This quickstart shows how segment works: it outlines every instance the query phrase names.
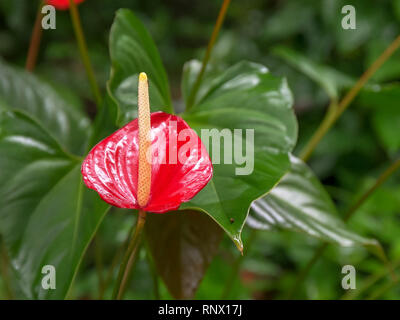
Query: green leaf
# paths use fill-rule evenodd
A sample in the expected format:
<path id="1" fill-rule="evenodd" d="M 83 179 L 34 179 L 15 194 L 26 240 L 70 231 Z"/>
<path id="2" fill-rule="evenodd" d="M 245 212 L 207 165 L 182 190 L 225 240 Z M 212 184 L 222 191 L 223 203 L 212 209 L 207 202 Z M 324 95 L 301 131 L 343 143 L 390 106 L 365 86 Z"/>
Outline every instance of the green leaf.
<path id="1" fill-rule="evenodd" d="M 117 13 L 111 29 L 110 38 L 110 52 L 112 64 L 111 77 L 108 83 L 108 92 L 116 110 L 115 119 L 117 125 L 121 126 L 137 117 L 137 90 L 138 76 L 140 72 L 146 72 L 149 79 L 149 89 L 151 108 L 152 112 L 161 110 L 172 113 L 172 109 L 167 76 L 163 66 L 157 49 L 150 35 L 140 21 L 130 10 L 124 9 L 120 9 Z"/>
<path id="2" fill-rule="evenodd" d="M 62 299 L 66 296 L 84 253 L 109 206 L 101 200 L 96 193 L 84 187 L 80 172 L 81 159 L 70 152 L 86 148 L 88 134 L 91 130 L 84 131 L 85 126 L 79 125 L 80 113 L 60 99 L 53 90 L 32 75 L 1 65 L 3 72 L 0 77 L 1 89 L 0 98 L 0 180 L 4 182 L 0 186 L 0 232 L 7 246 L 21 298 L 36 299 Z M 46 264 L 56 267 L 56 290 L 43 290 L 41 283 L 43 278 L 42 269 Z M 82 122 L 86 121 L 86 117 L 82 116 Z M 69 139 L 62 135 L 70 135 Z M 79 140 L 77 134 L 81 134 Z"/>
<path id="3" fill-rule="evenodd" d="M 291 170 L 269 194 L 262 198 L 257 200 L 252 204 L 252 208 L 246 222 L 250 227 L 262 230 L 281 229 L 300 232 L 333 243 L 343 246 L 364 246 L 371 247 L 376 252 L 380 252 L 379 243 L 375 240 L 367 239 L 349 230 L 342 220 L 338 219 L 338 214 L 336 208 L 328 194 L 317 178 L 305 163 L 291 155 Z"/>
<path id="4" fill-rule="evenodd" d="M 159 214 L 147 214 L 146 233 L 149 245 L 158 273 L 163 279 L 172 296 L 177 299 L 190 299 L 194 297 L 198 286 L 214 256 L 217 252 L 219 244 L 222 239 L 223 232 L 215 222 L 205 214 L 189 210 L 182 210 Z"/>
<path id="5" fill-rule="evenodd" d="M 292 108 L 292 96 L 285 80 L 273 77 L 264 66 L 244 61 L 232 67 L 223 73 L 216 74 L 213 70 L 207 70 L 204 80 L 198 92 L 193 108 L 181 116 L 200 134 L 202 129 L 242 129 L 255 129 L 254 169 L 250 175 L 236 176 L 236 164 L 214 164 L 214 179 L 190 202 L 182 205 L 182 209 L 193 209 L 208 213 L 228 234 L 241 250 L 242 246 L 240 234 L 251 203 L 252 201 L 268 192 L 280 179 L 290 167 L 288 154 L 293 148 L 297 138 L 297 123 Z M 153 111 L 160 110 L 171 112 L 171 108 L 167 109 L 161 107 L 170 106 L 166 76 L 154 44 L 145 29 L 136 17 L 129 10 L 119 10 L 112 28 L 110 42 L 113 64 L 112 77 L 109 83 L 109 95 L 119 106 L 118 124 L 123 124 L 136 116 L 137 78 L 139 72 L 146 71 L 150 81 L 150 103 Z M 183 78 L 183 97 L 187 98 L 199 71 L 199 62 L 192 61 L 185 66 Z M 234 132 L 235 136 L 246 137 L 245 130 L 242 135 Z M 243 153 L 252 151 L 244 149 Z"/>
<path id="6" fill-rule="evenodd" d="M 343 74 L 331 67 L 320 64 L 315 62 L 303 55 L 289 48 L 280 46 L 273 49 L 272 53 L 283 59 L 292 66 L 307 76 L 321 86 L 330 99 L 337 100 L 340 93 L 344 88 L 352 86 L 354 82 L 352 78 L 344 74 Z"/>
<path id="7" fill-rule="evenodd" d="M 290 168 L 288 153 L 292 150 L 297 138 L 297 123 L 292 108 L 292 96 L 285 80 L 272 76 L 264 66 L 248 62 L 243 62 L 235 65 L 216 77 L 206 76 L 203 85 L 200 89 L 194 106 L 182 115 L 191 127 L 201 136 L 201 129 L 229 129 L 233 136 L 249 140 L 249 134 L 244 129 L 254 129 L 254 158 L 254 169 L 249 175 L 237 175 L 236 168 L 245 166 L 236 164 L 234 158 L 231 164 L 227 163 L 223 164 L 225 152 L 229 153 L 221 139 L 221 148 L 217 150 L 215 154 L 209 149 L 211 158 L 215 155 L 221 155 L 221 164 L 214 163 L 214 169 L 213 178 L 205 188 L 188 203 L 182 204 L 181 208 L 199 210 L 207 213 L 223 228 L 236 244 L 242 250 L 241 232 L 252 201 L 266 194 L 281 178 Z M 183 86 L 184 96 L 187 96 L 198 70 L 198 63 L 192 61 L 185 65 Z M 252 147 L 243 148 L 243 153 L 251 155 Z M 241 144 L 240 140 L 234 143 L 234 151 Z M 242 135 L 233 129 L 243 129 Z M 207 144 L 203 137 L 203 142 Z"/>
<path id="8" fill-rule="evenodd" d="M 371 86 L 362 90 L 357 101 L 360 105 L 371 108 L 372 114 L 372 124 L 374 129 L 382 143 L 389 153 L 395 154 L 400 148 L 400 137 L 399 133 L 400 123 L 400 107 L 398 103 L 400 96 L 400 86 L 397 84 L 391 84 L 389 85 L 381 86 L 377 85 Z"/>
<path id="9" fill-rule="evenodd" d="M 50 135 L 54 137 L 67 151 L 81 155 L 86 150 L 88 140 L 90 133 L 90 122 L 87 116 L 80 110 L 76 106 L 66 103 L 54 89 L 49 85 L 37 79 L 34 75 L 15 68 L 10 67 L 0 60 L 0 100 L 11 109 L 19 110 L 27 113 L 31 117 L 37 121 L 39 125 L 46 129 Z"/>

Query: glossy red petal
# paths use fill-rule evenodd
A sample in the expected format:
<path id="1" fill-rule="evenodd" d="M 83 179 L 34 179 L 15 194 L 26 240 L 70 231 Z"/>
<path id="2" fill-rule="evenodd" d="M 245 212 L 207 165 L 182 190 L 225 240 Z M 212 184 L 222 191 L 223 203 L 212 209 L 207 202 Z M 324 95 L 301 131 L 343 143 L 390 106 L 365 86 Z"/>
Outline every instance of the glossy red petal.
<path id="1" fill-rule="evenodd" d="M 69 0 L 46 0 L 46 3 L 55 7 L 56 9 L 61 10 L 65 10 L 69 9 Z M 86 0 L 74 0 L 75 3 L 78 4 Z"/>
<path id="2" fill-rule="evenodd" d="M 82 172 L 85 184 L 90 188 L 96 190 L 102 199 L 115 206 L 123 208 L 142 209 L 149 212 L 161 213 L 177 209 L 181 203 L 189 201 L 208 183 L 212 176 L 212 164 L 206 149 L 197 134 L 187 124 L 184 120 L 174 115 L 161 112 L 151 113 L 152 157 L 152 177 L 150 199 L 145 207 L 139 208 L 137 201 L 138 163 L 138 120 L 134 120 L 99 143 L 92 149 L 82 164 Z"/>

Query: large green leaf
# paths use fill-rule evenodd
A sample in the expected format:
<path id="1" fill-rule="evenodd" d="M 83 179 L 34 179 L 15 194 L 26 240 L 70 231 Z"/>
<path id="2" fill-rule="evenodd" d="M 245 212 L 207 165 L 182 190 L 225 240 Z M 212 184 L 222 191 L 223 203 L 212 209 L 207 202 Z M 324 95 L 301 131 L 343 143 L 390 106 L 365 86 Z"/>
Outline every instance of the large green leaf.
<path id="1" fill-rule="evenodd" d="M 399 103 L 400 95 L 400 88 L 399 84 L 392 84 L 388 85 L 382 86 L 377 85 L 371 86 L 362 90 L 358 99 L 358 103 L 364 106 L 371 108 L 372 114 L 372 122 L 374 129 L 385 148 L 391 153 L 396 153 L 400 148 L 400 136 L 399 132 L 400 124 L 400 107 Z"/>
<path id="2" fill-rule="evenodd" d="M 292 108 L 292 96 L 285 80 L 272 76 L 264 66 L 248 62 L 240 62 L 217 76 L 206 76 L 204 83 L 200 90 L 194 106 L 182 115 L 192 128 L 201 136 L 202 129 L 229 129 L 233 137 L 242 137 L 244 141 L 250 137 L 244 129 L 254 129 L 254 147 L 243 147 L 243 153 L 254 151 L 254 170 L 248 175 L 237 175 L 236 168 L 244 166 L 234 163 L 230 164 L 224 160 L 224 154 L 229 151 L 221 141 L 220 149 L 215 151 L 221 156 L 221 164 L 214 163 L 214 169 L 213 178 L 205 188 L 189 202 L 182 205 L 181 208 L 200 210 L 209 214 L 228 234 L 240 249 L 242 248 L 241 233 L 251 202 L 269 192 L 281 178 L 291 168 L 288 154 L 294 146 L 297 136 L 297 124 Z M 192 61 L 185 66 L 183 80 L 183 86 L 184 96 L 187 97 L 198 71 L 198 62 Z M 241 141 L 234 143 L 233 150 L 242 145 Z M 215 154 L 210 146 L 209 152 L 212 159 Z M 242 135 L 234 129 L 243 129 Z"/>
<path id="3" fill-rule="evenodd" d="M 334 68 L 317 63 L 303 55 L 289 48 L 280 46 L 274 48 L 272 52 L 277 56 L 283 59 L 292 66 L 309 77 L 311 79 L 321 86 L 330 99 L 336 99 L 337 101 L 340 91 L 349 86 L 353 85 L 354 81 L 352 78 L 334 69 Z"/>
<path id="4" fill-rule="evenodd" d="M 163 279 L 166 285 L 173 296 L 178 299 L 189 299 L 194 297 L 198 286 L 215 254 L 217 253 L 218 247 L 223 235 L 222 230 L 211 218 L 204 214 L 196 211 L 186 210 L 182 210 L 163 214 L 147 214 L 146 231 L 147 237 L 157 270 Z"/>
<path id="5" fill-rule="evenodd" d="M 330 197 L 317 178 L 305 163 L 291 155 L 291 170 L 269 194 L 253 203 L 250 213 L 246 222 L 250 227 L 263 230 L 280 229 L 295 231 L 304 233 L 322 240 L 338 244 L 342 246 L 364 246 L 371 247 L 375 249 L 379 248 L 377 241 L 364 238 L 349 230 L 346 226 L 343 221 L 338 218 L 338 214 L 335 206 Z"/>
<path id="6" fill-rule="evenodd" d="M 137 117 L 137 90 L 138 76 L 140 72 L 146 72 L 149 79 L 149 92 L 152 112 L 160 110 L 168 112 L 172 112 L 171 102 L 167 77 L 157 49 L 151 37 L 143 25 L 130 10 L 124 9 L 120 9 L 117 13 L 111 29 L 110 40 L 110 52 L 112 64 L 111 77 L 108 84 L 108 88 L 109 96 L 116 106 L 116 123 L 120 126 Z"/>
<path id="7" fill-rule="evenodd" d="M 200 88 L 193 107 L 190 111 L 183 114 L 183 118 L 200 134 L 202 129 L 229 129 L 236 136 L 246 138 L 246 129 L 254 129 L 254 169 L 250 175 L 236 175 L 236 168 L 244 165 L 226 164 L 214 164 L 214 179 L 190 202 L 182 205 L 182 209 L 194 209 L 208 213 L 228 234 L 241 250 L 242 246 L 240 234 L 251 203 L 252 201 L 268 192 L 279 180 L 290 167 L 288 153 L 293 149 L 297 136 L 297 124 L 292 108 L 292 96 L 285 80 L 272 76 L 264 66 L 244 61 L 215 76 L 215 72 L 207 70 L 204 80 Z M 147 72 L 150 82 L 150 100 L 152 111 L 160 110 L 162 105 L 170 106 L 165 73 L 153 42 L 140 21 L 129 10 L 119 10 L 111 31 L 110 43 L 113 66 L 109 88 L 110 96 L 119 107 L 119 125 L 123 124 L 136 116 L 137 76 L 140 71 Z M 198 62 L 192 61 L 185 65 L 182 85 L 183 95 L 186 100 L 200 68 Z M 235 128 L 244 130 L 243 135 L 233 131 Z M 243 153 L 252 151 L 244 148 Z M 172 109 L 163 109 L 168 112 Z M 224 149 L 220 151 L 223 156 Z M 240 142 L 236 142 L 237 148 Z"/>
<path id="8" fill-rule="evenodd" d="M 84 130 L 74 122 L 78 121 L 72 107 L 57 99 L 55 93 L 32 75 L 7 67 L 7 74 L 1 73 L 0 80 L 5 89 L 0 94 L 0 188 L 0 230 L 9 251 L 12 265 L 21 298 L 38 299 L 61 299 L 65 297 L 79 266 L 82 257 L 105 213 L 109 206 L 98 198 L 96 193 L 84 187 L 80 172 L 81 159 L 66 150 L 76 150 L 74 142 L 78 143 L 79 149 L 85 147 L 87 132 L 82 131 L 81 142 L 66 139 L 50 122 L 55 121 L 64 126 L 64 134 L 75 136 L 79 132 L 68 132 L 73 129 Z M 44 290 L 41 285 L 43 276 L 42 267 L 49 264 L 56 268 L 56 290 Z M 17 93 L 11 90 L 12 83 L 24 83 Z M 55 113 L 53 118 L 45 115 L 43 108 Z M 31 94 L 32 104 L 27 100 Z M 63 111 L 63 107 L 71 109 Z M 9 80 L 2 78 L 6 75 Z M 67 130 L 69 123 L 72 127 Z M 27 78 L 30 82 L 23 82 Z M 21 97 L 26 96 L 26 101 Z"/>
<path id="9" fill-rule="evenodd" d="M 90 122 L 87 116 L 80 110 L 75 105 L 66 103 L 51 86 L 41 81 L 31 74 L 18 69 L 10 67 L 0 60 L 0 99 L 11 108 L 25 112 L 38 122 L 38 124 L 44 128 L 67 150 L 76 154 L 83 154 L 87 147 L 88 138 L 90 134 Z"/>

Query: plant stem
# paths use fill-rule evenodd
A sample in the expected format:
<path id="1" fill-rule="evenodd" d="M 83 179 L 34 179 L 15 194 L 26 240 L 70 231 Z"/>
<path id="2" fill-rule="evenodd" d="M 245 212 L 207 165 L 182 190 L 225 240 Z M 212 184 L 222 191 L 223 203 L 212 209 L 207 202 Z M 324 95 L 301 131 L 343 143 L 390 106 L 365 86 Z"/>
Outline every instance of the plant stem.
<path id="1" fill-rule="evenodd" d="M 139 210 L 138 217 L 136 224 L 136 228 L 134 233 L 130 241 L 129 245 L 125 254 L 119 270 L 117 281 L 114 290 L 113 295 L 113 299 L 122 300 L 129 278 L 133 265 L 135 261 L 140 244 L 142 236 L 142 232 L 145 222 L 146 214 L 143 210 Z"/>
<path id="2" fill-rule="evenodd" d="M 36 17 L 31 37 L 30 44 L 28 51 L 26 63 L 25 68 L 26 70 L 31 72 L 34 70 L 36 63 L 39 49 L 42 36 L 42 30 L 41 21 L 43 16 L 42 11 L 41 11 L 44 4 L 44 0 L 41 0 L 39 6 Z"/>
<path id="3" fill-rule="evenodd" d="M 398 36 L 385 50 L 373 63 L 362 75 L 359 79 L 351 89 L 340 102 L 335 113 L 331 114 L 328 112 L 318 128 L 308 143 L 302 151 L 300 155 L 301 159 L 307 161 L 318 144 L 328 131 L 334 124 L 351 103 L 357 95 L 367 82 L 383 64 L 386 60 L 390 58 L 393 53 L 399 48 L 400 44 L 400 36 Z"/>
<path id="4" fill-rule="evenodd" d="M 202 66 L 191 91 L 189 96 L 186 108 L 188 111 L 192 107 L 195 101 L 197 93 L 200 87 L 201 82 L 205 72 L 207 64 L 208 64 L 211 54 L 213 48 L 221 27 L 223 23 L 228 8 L 231 0 L 224 0 L 224 1 L 219 12 L 217 20 L 207 47 L 205 55 L 202 62 Z"/>
<path id="5" fill-rule="evenodd" d="M 70 13 L 73 26 L 78 46 L 80 53 L 87 75 L 94 98 L 96 103 L 99 108 L 102 102 L 100 91 L 96 81 L 92 65 L 90 60 L 86 43 L 82 28 L 82 27 L 77 6 L 73 0 L 69 0 L 70 6 Z"/>
<path id="6" fill-rule="evenodd" d="M 307 161 L 318 144 L 332 126 L 355 98 L 358 93 L 373 75 L 383 64 L 400 46 L 400 36 L 398 36 L 385 50 L 364 73 L 341 101 L 337 107 L 329 109 L 319 127 L 301 153 L 300 157 L 305 161 Z M 400 159 L 395 162 L 379 177 L 374 185 L 364 193 L 354 205 L 350 207 L 350 208 L 345 215 L 345 221 L 348 221 L 357 210 L 379 186 L 386 181 L 388 177 L 396 171 L 400 166 Z M 303 282 L 314 265 L 328 245 L 326 244 L 320 246 L 303 271 L 299 275 L 292 289 L 289 293 L 289 296 L 293 296 Z"/>
<path id="7" fill-rule="evenodd" d="M 399 158 L 380 175 L 372 187 L 367 190 L 359 199 L 354 205 L 349 208 L 344 217 L 344 221 L 348 221 L 352 216 L 361 206 L 369 197 L 378 188 L 396 171 L 400 168 L 400 158 Z"/>
<path id="8" fill-rule="evenodd" d="M 365 202 L 373 192 L 387 180 L 394 172 L 400 168 L 400 158 L 399 158 L 381 174 L 373 185 L 357 200 L 355 204 L 351 206 L 344 216 L 345 223 L 354 215 L 354 214 Z M 289 292 L 288 298 L 290 298 L 295 294 L 302 284 L 310 271 L 315 264 L 322 255 L 329 243 L 324 243 L 316 251 L 311 259 L 307 264 L 305 268 L 301 271 L 292 288 Z M 388 269 L 392 269 L 391 267 Z"/>
<path id="9" fill-rule="evenodd" d="M 99 300 L 103 300 L 105 291 L 107 289 L 112 279 L 115 267 L 117 266 L 119 260 L 123 253 L 126 249 L 129 243 L 129 241 L 134 232 L 135 228 L 134 225 L 129 232 L 126 238 L 122 244 L 116 252 L 113 258 L 105 279 L 103 289 L 99 294 Z"/>
<path id="10" fill-rule="evenodd" d="M 225 285 L 221 296 L 221 300 L 227 299 L 228 298 L 239 272 L 245 256 L 241 253 L 234 261 L 230 276 L 228 278 Z M 251 232 L 248 239 L 247 244 L 246 250 L 247 252 L 254 241 L 256 237 L 257 231 L 256 233 L 256 229 L 251 229 Z"/>

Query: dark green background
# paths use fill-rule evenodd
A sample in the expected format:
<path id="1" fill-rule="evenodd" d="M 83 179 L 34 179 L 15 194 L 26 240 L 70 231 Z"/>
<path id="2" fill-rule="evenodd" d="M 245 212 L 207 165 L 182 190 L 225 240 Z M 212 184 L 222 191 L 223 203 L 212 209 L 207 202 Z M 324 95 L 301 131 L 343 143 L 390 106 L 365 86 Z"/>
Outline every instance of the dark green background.
<path id="1" fill-rule="evenodd" d="M 210 62 L 222 68 L 244 59 L 264 64 L 275 74 L 287 77 L 295 99 L 295 108 L 299 123 L 298 152 L 318 125 L 329 102 L 329 98 L 320 86 L 273 54 L 275 45 L 285 46 L 303 54 L 313 62 L 327 65 L 356 79 L 400 32 L 400 0 L 374 0 L 342 1 L 338 0 L 244 1 L 233 0 Z M 355 101 L 319 145 L 309 163 L 319 177 L 342 212 L 350 205 L 399 154 L 400 118 L 400 100 L 395 97 L 373 99 L 366 94 Z M 193 58 L 201 59 L 219 9 L 221 1 L 169 1 L 87 0 L 79 9 L 98 83 L 104 86 L 109 76 L 108 32 L 117 9 L 123 7 L 130 8 L 145 24 L 157 45 L 169 77 L 174 104 L 179 106 L 180 94 L 180 78 L 183 63 Z M 277 299 L 283 297 L 298 273 L 315 251 L 319 241 L 300 234 L 274 231 L 259 232 L 243 263 L 239 280 L 235 283 L 229 298 Z M 85 73 L 79 57 L 68 12 L 57 12 L 57 29 L 44 32 L 36 73 L 64 90 L 64 94 L 71 99 L 81 98 L 90 114 L 94 115 L 95 111 Z M 350 221 L 352 229 L 367 237 L 378 239 L 384 247 L 391 261 L 400 256 L 400 178 L 397 174 L 378 190 Z M 357 285 L 361 286 L 366 277 L 383 269 L 382 263 L 362 248 L 342 248 L 330 246 L 310 274 L 297 298 L 324 299 L 340 298 L 345 293 L 341 286 L 341 267 L 346 264 L 353 264 L 357 270 Z M 37 0 L 0 0 L 0 55 L 9 63 L 24 66 L 30 35 L 37 9 Z M 219 251 L 198 291 L 197 298 L 219 298 L 229 275 L 232 263 L 239 254 L 226 236 Z M 130 226 L 132 217 L 118 212 L 107 216 L 100 233 L 105 249 L 105 270 Z M 93 261 L 94 250 L 89 250 L 74 286 L 73 298 L 96 298 L 97 279 Z M 136 290 L 128 293 L 126 298 L 152 298 L 152 282 L 144 251 L 133 279 Z M 400 53 L 396 53 L 373 77 L 372 82 L 383 84 L 390 83 L 396 86 L 400 75 Z M 357 30 L 342 30 L 340 8 L 346 4 L 355 5 L 357 12 Z M 380 297 L 390 299 L 400 298 L 400 286 L 395 286 Z M 385 279 L 368 291 L 364 298 L 380 289 L 389 280 Z M 0 298 L 5 297 L 5 291 L 0 278 Z M 162 297 L 169 297 L 163 285 L 161 291 Z"/>

